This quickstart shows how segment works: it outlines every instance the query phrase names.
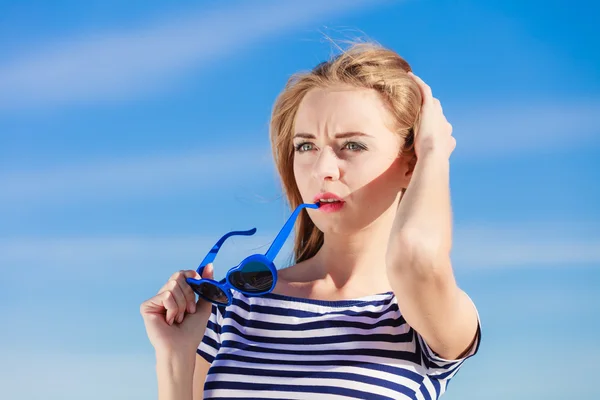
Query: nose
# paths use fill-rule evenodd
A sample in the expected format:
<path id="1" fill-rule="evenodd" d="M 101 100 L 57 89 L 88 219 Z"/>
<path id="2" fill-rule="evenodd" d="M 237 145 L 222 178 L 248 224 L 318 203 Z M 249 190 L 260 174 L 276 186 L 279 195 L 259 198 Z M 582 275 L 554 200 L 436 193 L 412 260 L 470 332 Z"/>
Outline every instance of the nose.
<path id="1" fill-rule="evenodd" d="M 313 168 L 313 175 L 317 180 L 322 181 L 327 180 L 331 181 L 334 180 L 338 180 L 340 176 L 340 171 L 338 163 L 339 161 L 338 157 L 332 149 L 326 146 L 320 153 L 318 157 L 315 161 Z"/>

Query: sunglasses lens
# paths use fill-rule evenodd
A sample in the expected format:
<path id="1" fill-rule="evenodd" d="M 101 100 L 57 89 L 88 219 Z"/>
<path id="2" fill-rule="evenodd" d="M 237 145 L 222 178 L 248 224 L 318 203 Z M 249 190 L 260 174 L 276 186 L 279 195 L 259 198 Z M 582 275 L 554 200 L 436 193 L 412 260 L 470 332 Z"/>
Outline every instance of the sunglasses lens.
<path id="1" fill-rule="evenodd" d="M 249 262 L 239 271 L 232 273 L 231 277 L 231 284 L 237 289 L 243 291 L 252 293 L 253 292 L 257 293 L 264 292 L 270 289 L 273 284 L 274 278 L 272 273 L 268 266 L 260 262 Z"/>
<path id="2" fill-rule="evenodd" d="M 215 285 L 205 282 L 203 282 L 198 285 L 193 286 L 194 290 L 200 295 L 216 303 L 227 305 L 228 301 L 227 296 L 224 291 Z"/>

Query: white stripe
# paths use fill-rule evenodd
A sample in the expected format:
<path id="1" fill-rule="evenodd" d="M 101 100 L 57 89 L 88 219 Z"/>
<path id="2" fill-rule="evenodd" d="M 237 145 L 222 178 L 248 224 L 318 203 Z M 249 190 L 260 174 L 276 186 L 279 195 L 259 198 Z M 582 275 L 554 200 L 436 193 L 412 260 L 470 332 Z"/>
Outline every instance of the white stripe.
<path id="1" fill-rule="evenodd" d="M 237 349 L 222 347 L 221 348 L 220 352 L 224 354 L 232 354 L 238 356 L 250 357 L 270 361 L 288 361 L 300 363 L 307 361 L 323 361 L 327 360 L 336 361 L 347 361 L 351 358 L 353 362 L 382 364 L 389 363 L 390 358 L 366 355 L 355 355 L 351 356 L 345 355 L 330 355 L 326 356 L 320 355 L 281 354 L 276 354 L 256 352 L 241 351 Z M 402 364 L 412 364 L 408 361 L 403 361 Z"/>
<path id="2" fill-rule="evenodd" d="M 386 380 L 406 386 L 415 391 L 419 389 L 420 383 L 412 380 L 406 377 L 397 375 L 383 371 L 366 368 L 350 366 L 338 366 L 334 367 L 327 365 L 306 366 L 298 365 L 272 364 L 265 364 L 236 361 L 223 360 L 218 362 L 217 366 L 224 366 L 244 368 L 256 370 L 273 371 L 273 370 L 284 371 L 297 371 L 320 372 L 350 373 L 365 376 Z M 393 365 L 394 364 L 380 364 L 402 369 L 419 374 L 421 373 L 414 367 Z"/>
<path id="3" fill-rule="evenodd" d="M 234 327 L 246 335 L 261 336 L 266 338 L 270 337 L 292 339 L 305 339 L 310 332 L 310 338 L 325 338 L 329 337 L 355 334 L 364 336 L 364 342 L 368 342 L 369 335 L 378 334 L 398 335 L 406 332 L 397 331 L 403 327 L 380 327 L 368 329 L 349 327 L 338 327 L 304 330 L 272 330 L 248 327 L 241 325 L 236 321 L 230 318 L 227 318 L 226 324 Z M 220 335 L 232 334 L 230 332 L 225 332 Z M 412 337 L 409 336 L 409 341 L 405 342 L 412 342 Z M 400 345 L 402 342 L 398 342 Z"/>
<path id="4" fill-rule="evenodd" d="M 298 342 L 293 344 L 284 344 L 264 342 L 256 342 L 250 341 L 236 334 L 228 332 L 221 336 L 222 341 L 234 341 L 249 346 L 265 348 L 277 350 L 285 350 L 298 352 L 293 356 L 300 356 L 306 351 L 321 351 L 344 350 L 364 349 L 365 350 L 377 350 L 393 352 L 398 351 L 408 352 L 414 354 L 417 350 L 414 342 L 389 343 L 385 342 L 367 341 L 349 341 L 325 344 L 312 344 L 302 343 L 303 338 L 301 335 Z M 232 351 L 241 351 L 233 347 Z M 324 357 L 324 354 L 318 357 Z"/>
<path id="5" fill-rule="evenodd" d="M 242 390 L 220 389 L 215 390 L 209 390 L 204 392 L 205 398 L 221 398 L 219 397 L 228 398 L 266 398 L 264 399 L 274 398 L 279 399 L 283 398 L 293 400 L 307 400 L 308 397 L 312 400 L 348 400 L 350 397 L 323 393 L 303 393 L 271 391 L 272 390 L 264 391 L 252 391 L 250 392 Z"/>
<path id="6" fill-rule="evenodd" d="M 229 374 L 220 373 L 217 377 L 209 375 L 207 378 L 207 382 L 215 380 L 222 382 L 230 382 L 256 384 L 264 384 L 271 385 L 271 384 L 304 386 L 308 387 L 313 386 L 322 386 L 342 388 L 354 390 L 395 398 L 398 392 L 384 387 L 361 382 L 342 379 L 334 379 L 330 378 L 326 379 L 318 378 L 318 376 L 314 378 L 289 378 L 251 375 Z M 312 397 L 312 393 L 308 392 L 304 394 L 307 397 Z M 289 393 L 286 391 L 281 393 Z"/>

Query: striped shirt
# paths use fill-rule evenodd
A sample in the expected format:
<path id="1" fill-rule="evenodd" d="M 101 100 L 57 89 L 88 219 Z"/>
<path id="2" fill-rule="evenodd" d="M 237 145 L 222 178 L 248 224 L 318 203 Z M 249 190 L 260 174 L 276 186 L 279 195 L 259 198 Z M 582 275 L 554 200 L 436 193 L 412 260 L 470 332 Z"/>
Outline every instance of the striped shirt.
<path id="1" fill-rule="evenodd" d="M 472 347 L 463 359 L 445 360 L 437 356 L 428 346 L 419 334 L 406 323 L 399 309 L 396 298 L 392 292 L 350 300 L 326 301 L 296 298 L 271 293 L 261 297 L 248 297 L 234 290 L 234 302 L 228 307 L 213 307 L 204 337 L 196 352 L 211 363 L 204 387 L 205 399 L 407 399 L 431 400 L 439 398 L 444 392 L 450 380 L 458 371 L 465 359 L 475 354 L 479 346 L 480 330 Z"/>

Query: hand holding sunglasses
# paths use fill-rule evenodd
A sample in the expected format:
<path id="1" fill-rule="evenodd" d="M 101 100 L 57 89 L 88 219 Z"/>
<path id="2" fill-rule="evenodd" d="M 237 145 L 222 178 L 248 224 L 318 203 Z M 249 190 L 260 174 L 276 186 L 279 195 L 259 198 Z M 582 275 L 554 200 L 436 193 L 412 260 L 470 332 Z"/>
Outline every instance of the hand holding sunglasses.
<path id="1" fill-rule="evenodd" d="M 218 305 L 230 305 L 233 299 L 231 289 L 236 290 L 248 296 L 260 296 L 271 292 L 275 287 L 277 280 L 277 270 L 274 264 L 274 260 L 286 241 L 300 212 L 305 208 L 319 209 L 318 204 L 300 204 L 293 212 L 286 222 L 265 254 L 254 254 L 247 257 L 236 266 L 230 269 L 224 279 L 218 282 L 212 279 L 203 278 L 201 279 L 187 278 L 186 281 L 194 291 L 202 298 Z M 232 236 L 250 236 L 256 233 L 256 228 L 245 231 L 232 231 L 221 237 L 205 257 L 196 271 L 201 276 L 206 265 L 213 262 L 220 248 L 227 239 Z"/>

